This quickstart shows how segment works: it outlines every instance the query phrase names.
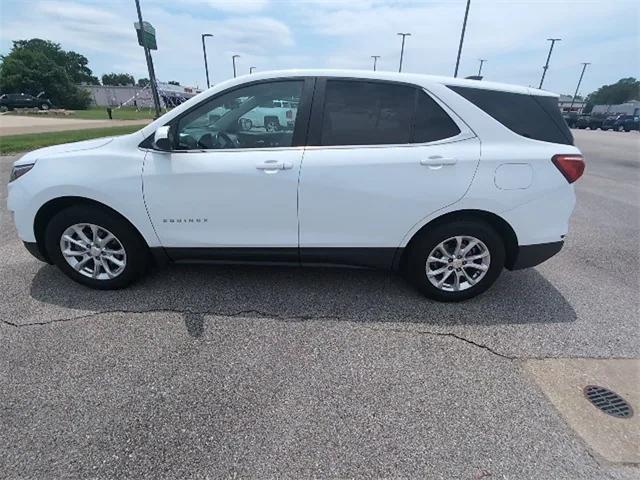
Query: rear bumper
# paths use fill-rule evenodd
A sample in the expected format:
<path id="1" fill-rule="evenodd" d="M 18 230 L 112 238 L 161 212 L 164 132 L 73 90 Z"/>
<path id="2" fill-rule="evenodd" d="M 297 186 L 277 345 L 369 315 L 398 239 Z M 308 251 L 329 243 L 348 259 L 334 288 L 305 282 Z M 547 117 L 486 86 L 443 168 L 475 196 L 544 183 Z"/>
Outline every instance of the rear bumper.
<path id="1" fill-rule="evenodd" d="M 558 242 L 520 246 L 519 245 L 517 254 L 512 265 L 507 265 L 508 270 L 516 270 L 533 267 L 542 263 L 558 253 L 562 248 L 564 244 L 564 240 Z"/>

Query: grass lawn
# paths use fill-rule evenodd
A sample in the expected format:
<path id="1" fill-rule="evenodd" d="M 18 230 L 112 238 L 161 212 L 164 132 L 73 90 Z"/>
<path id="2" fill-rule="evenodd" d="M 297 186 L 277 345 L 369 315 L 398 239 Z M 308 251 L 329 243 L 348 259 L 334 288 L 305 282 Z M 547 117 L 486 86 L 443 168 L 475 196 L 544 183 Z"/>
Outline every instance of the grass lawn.
<path id="1" fill-rule="evenodd" d="M 47 146 L 90 139 L 111 136 L 127 134 L 141 129 L 143 125 L 128 126 L 123 126 L 76 130 L 38 133 L 4 136 L 0 136 L 0 154 L 7 154 L 31 150 Z"/>

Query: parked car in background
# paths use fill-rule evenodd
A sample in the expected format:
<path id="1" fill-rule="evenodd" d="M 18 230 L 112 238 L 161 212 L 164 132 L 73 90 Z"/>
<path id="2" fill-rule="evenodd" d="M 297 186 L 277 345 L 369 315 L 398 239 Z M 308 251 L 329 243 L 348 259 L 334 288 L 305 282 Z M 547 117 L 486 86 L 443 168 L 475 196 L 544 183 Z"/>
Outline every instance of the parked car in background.
<path id="1" fill-rule="evenodd" d="M 640 130 L 640 116 L 628 115 L 620 115 L 616 120 L 613 127 L 614 130 L 621 131 L 629 132 L 633 130 Z"/>
<path id="2" fill-rule="evenodd" d="M 153 262 L 264 262 L 302 265 L 346 265 L 400 271 L 426 296 L 441 301 L 460 301 L 474 297 L 489 288 L 505 268 L 515 270 L 535 266 L 556 254 L 563 246 L 575 202 L 574 183 L 583 173 L 585 163 L 558 108 L 558 96 L 543 90 L 489 82 L 401 73 L 339 70 L 294 70 L 277 72 L 262 72 L 224 82 L 189 100 L 133 134 L 32 150 L 14 163 L 6 198 L 20 237 L 34 257 L 56 265 L 73 280 L 96 289 L 122 289 L 140 277 Z M 287 129 L 245 129 L 242 120 L 254 109 L 282 110 Z M 234 106 L 213 123 L 208 117 L 222 106 Z"/>
<path id="3" fill-rule="evenodd" d="M 584 129 L 588 128 L 592 130 L 595 130 L 601 127 L 604 120 L 604 117 L 596 115 L 582 115 L 577 119 L 576 123 L 576 127 L 580 129 Z"/>
<path id="4" fill-rule="evenodd" d="M 621 115 L 614 115 L 612 116 L 607 116 L 602 123 L 603 124 L 599 127 L 603 130 L 607 131 L 616 129 L 616 123 Z"/>
<path id="5" fill-rule="evenodd" d="M 257 127 L 263 128 L 267 131 L 276 131 L 286 129 L 292 129 L 297 112 L 297 102 L 286 101 L 282 100 L 274 100 L 262 105 L 260 105 L 240 118 L 241 125 L 244 130 L 250 130 Z"/>
<path id="6" fill-rule="evenodd" d="M 562 115 L 569 128 L 576 128 L 577 124 L 578 116 L 578 114 L 574 112 L 566 112 Z"/>
<path id="7" fill-rule="evenodd" d="M 12 110 L 16 108 L 37 108 L 41 110 L 47 110 L 53 107 L 50 100 L 41 96 L 35 96 L 19 93 L 21 94 L 4 94 L 0 96 L 0 109 L 4 111 L 8 110 Z"/>

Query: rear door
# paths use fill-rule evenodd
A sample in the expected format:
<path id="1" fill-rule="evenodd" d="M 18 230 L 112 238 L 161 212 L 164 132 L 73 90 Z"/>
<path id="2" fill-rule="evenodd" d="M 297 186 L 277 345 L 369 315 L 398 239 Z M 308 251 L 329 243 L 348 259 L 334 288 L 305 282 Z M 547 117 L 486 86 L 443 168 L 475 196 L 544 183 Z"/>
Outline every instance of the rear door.
<path id="1" fill-rule="evenodd" d="M 390 266 L 394 254 L 406 233 L 426 216 L 461 199 L 471 182 L 480 157 L 480 142 L 463 122 L 439 101 L 420 88 L 398 83 L 350 79 L 318 79 L 311 119 L 309 145 L 306 149 L 302 165 L 299 192 L 300 252 L 302 261 L 321 261 L 329 263 L 349 263 L 385 267 Z"/>

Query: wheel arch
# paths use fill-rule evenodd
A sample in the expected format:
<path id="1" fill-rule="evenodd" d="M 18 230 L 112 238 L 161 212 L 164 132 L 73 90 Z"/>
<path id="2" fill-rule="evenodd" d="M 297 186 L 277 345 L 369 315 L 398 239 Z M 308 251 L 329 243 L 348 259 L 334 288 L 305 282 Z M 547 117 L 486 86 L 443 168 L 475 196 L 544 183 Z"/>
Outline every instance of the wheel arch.
<path id="1" fill-rule="evenodd" d="M 44 238 L 46 228 L 49 221 L 52 217 L 61 211 L 71 206 L 86 205 L 93 206 L 105 210 L 118 217 L 128 224 L 137 234 L 145 245 L 149 248 L 148 243 L 137 227 L 127 218 L 119 212 L 105 204 L 95 200 L 84 197 L 74 196 L 64 196 L 55 198 L 48 201 L 39 208 L 34 218 L 34 234 L 38 248 L 46 261 L 51 264 L 50 258 L 46 249 Z"/>
<path id="2" fill-rule="evenodd" d="M 516 234 L 512 227 L 505 219 L 494 213 L 483 210 L 465 209 L 446 213 L 431 220 L 414 233 L 402 251 L 402 254 L 398 260 L 399 266 L 403 267 L 406 260 L 406 254 L 410 249 L 413 241 L 426 230 L 435 226 L 455 221 L 463 220 L 480 221 L 489 225 L 498 233 L 504 242 L 506 258 L 505 261 L 505 267 L 510 268 L 514 263 L 517 257 L 518 249 L 518 239 Z"/>

